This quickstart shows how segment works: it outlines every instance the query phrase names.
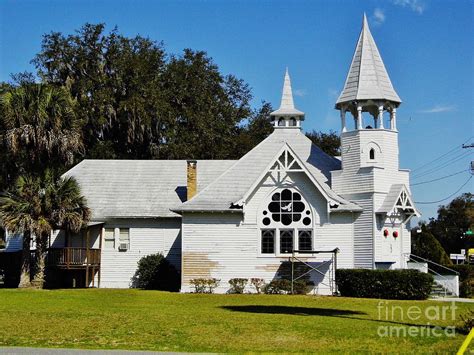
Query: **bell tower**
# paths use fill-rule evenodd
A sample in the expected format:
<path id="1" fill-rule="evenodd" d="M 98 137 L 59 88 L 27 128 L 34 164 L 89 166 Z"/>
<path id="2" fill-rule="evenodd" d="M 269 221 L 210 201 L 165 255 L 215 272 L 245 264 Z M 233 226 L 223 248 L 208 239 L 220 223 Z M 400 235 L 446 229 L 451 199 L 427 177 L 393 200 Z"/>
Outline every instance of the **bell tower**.
<path id="1" fill-rule="evenodd" d="M 411 244 L 408 220 L 414 215 L 418 214 L 411 200 L 409 188 L 409 171 L 399 169 L 399 157 L 398 134 L 396 122 L 396 113 L 401 101 L 392 84 L 364 14 L 362 28 L 343 89 L 334 107 L 340 111 L 341 123 L 341 152 L 342 170 L 332 171 L 331 186 L 334 191 L 363 208 L 363 212 L 354 219 L 354 267 L 371 268 L 396 268 L 405 267 L 404 253 L 409 253 Z M 410 200 L 410 207 L 398 208 L 397 202 L 404 193 Z M 346 123 L 346 114 L 352 116 L 353 124 Z"/>
<path id="2" fill-rule="evenodd" d="M 287 67 L 285 74 L 281 100 L 280 107 L 276 110 L 270 113 L 271 120 L 275 129 L 286 128 L 294 128 L 301 129 L 301 123 L 304 119 L 304 113 L 296 109 L 294 105 L 291 83 Z"/>
<path id="3" fill-rule="evenodd" d="M 356 169 L 372 166 L 398 171 L 398 133 L 396 123 L 396 113 L 401 101 L 392 84 L 370 29 L 364 13 L 362 28 L 343 89 L 336 103 L 335 108 L 340 111 L 341 121 L 341 145 L 343 169 L 352 167 Z M 352 115 L 353 125 L 346 123 L 346 114 Z M 355 154 L 354 149 L 358 150 L 359 154 Z"/>
<path id="4" fill-rule="evenodd" d="M 346 112 L 351 113 L 354 119 L 354 129 L 359 130 L 367 128 L 381 129 L 385 129 L 384 118 L 384 112 L 390 113 L 390 120 L 388 128 L 393 131 L 397 131 L 396 124 L 396 110 L 401 102 L 400 98 L 394 89 L 380 54 L 371 33 L 366 16 L 364 13 L 362 28 L 346 81 L 343 89 L 336 103 L 336 109 L 340 110 L 341 114 L 341 132 L 347 132 L 349 129 L 346 124 Z M 363 116 L 364 112 L 368 112 L 373 119 L 373 126 L 368 125 L 366 128 Z"/>

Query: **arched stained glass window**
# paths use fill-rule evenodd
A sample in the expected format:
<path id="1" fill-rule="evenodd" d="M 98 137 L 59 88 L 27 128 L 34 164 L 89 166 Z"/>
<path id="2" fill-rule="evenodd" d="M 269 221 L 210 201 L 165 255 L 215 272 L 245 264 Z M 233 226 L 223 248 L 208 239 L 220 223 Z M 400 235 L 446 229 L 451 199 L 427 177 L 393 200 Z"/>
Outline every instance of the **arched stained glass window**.
<path id="1" fill-rule="evenodd" d="M 287 187 L 273 192 L 270 197 L 269 200 L 263 208 L 261 216 L 260 245 L 260 252 L 262 256 L 291 254 L 295 251 L 309 251 L 314 249 L 313 240 L 314 236 L 313 223 L 313 214 L 310 206 L 305 200 L 304 196 L 297 190 L 291 187 Z"/>

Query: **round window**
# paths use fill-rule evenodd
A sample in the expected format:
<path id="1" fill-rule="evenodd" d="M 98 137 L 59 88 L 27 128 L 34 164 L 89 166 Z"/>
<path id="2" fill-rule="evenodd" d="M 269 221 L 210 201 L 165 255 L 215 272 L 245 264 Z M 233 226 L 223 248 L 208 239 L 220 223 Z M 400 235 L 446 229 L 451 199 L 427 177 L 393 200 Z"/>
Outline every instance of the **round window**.
<path id="1" fill-rule="evenodd" d="M 270 220 L 267 214 L 269 214 L 271 219 L 275 222 L 283 224 L 284 226 L 288 226 L 294 223 L 302 221 L 305 226 L 307 226 L 311 224 L 310 212 L 303 200 L 300 193 L 289 189 L 285 189 L 280 192 L 277 192 L 272 195 L 271 200 L 267 208 L 263 213 L 266 217 L 263 219 L 262 223 L 267 226 Z M 306 217 L 303 218 L 302 214 L 306 214 Z"/>

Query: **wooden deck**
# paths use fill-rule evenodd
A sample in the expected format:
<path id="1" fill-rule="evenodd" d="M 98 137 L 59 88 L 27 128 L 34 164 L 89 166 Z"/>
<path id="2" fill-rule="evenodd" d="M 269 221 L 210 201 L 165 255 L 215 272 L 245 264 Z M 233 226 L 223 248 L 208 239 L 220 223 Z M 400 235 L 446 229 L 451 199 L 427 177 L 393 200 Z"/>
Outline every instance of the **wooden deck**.
<path id="1" fill-rule="evenodd" d="M 47 263 L 49 267 L 50 266 L 67 269 L 84 269 L 87 267 L 100 267 L 100 255 L 101 257 L 100 249 L 81 248 L 73 247 L 66 247 L 64 248 L 52 248 L 48 249 Z"/>

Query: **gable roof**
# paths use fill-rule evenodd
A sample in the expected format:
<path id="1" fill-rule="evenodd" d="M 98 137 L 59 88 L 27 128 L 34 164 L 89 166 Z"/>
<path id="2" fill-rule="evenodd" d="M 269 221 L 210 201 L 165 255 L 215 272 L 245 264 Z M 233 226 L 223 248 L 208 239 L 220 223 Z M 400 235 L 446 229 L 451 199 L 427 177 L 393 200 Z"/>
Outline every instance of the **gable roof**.
<path id="1" fill-rule="evenodd" d="M 340 169 L 342 163 L 337 159 L 326 154 L 299 130 L 293 129 L 277 130 L 239 160 L 214 181 L 190 200 L 172 210 L 177 212 L 196 211 L 235 211 L 235 205 L 239 203 L 254 185 L 267 171 L 270 163 L 274 161 L 275 157 L 287 144 L 291 149 L 297 155 L 313 178 L 317 181 L 328 197 L 338 205 L 337 210 L 342 211 L 348 210 L 353 211 L 361 211 L 360 207 L 342 198 L 330 189 L 330 171 Z"/>
<path id="2" fill-rule="evenodd" d="M 335 105 L 337 106 L 342 103 L 357 100 L 361 100 L 378 99 L 391 101 L 397 103 L 401 103 L 400 98 L 394 89 L 376 44 L 370 31 L 365 14 L 364 13 L 363 25 L 344 87 Z"/>
<path id="3" fill-rule="evenodd" d="M 92 220 L 100 220 L 114 218 L 145 218 L 168 217 L 180 217 L 175 213 L 170 211 L 170 207 L 178 205 L 186 198 L 187 173 L 187 164 L 185 160 L 84 160 L 67 172 L 64 176 L 73 176 L 78 182 L 92 212 Z M 198 160 L 197 164 L 198 168 L 197 183 L 199 192 L 236 162 L 232 160 Z"/>
<path id="4" fill-rule="evenodd" d="M 406 198 L 406 202 L 405 203 L 408 210 L 412 210 L 412 213 L 417 216 L 421 215 L 416 208 L 414 203 L 408 190 L 404 184 L 395 184 L 391 186 L 391 187 L 381 207 L 377 211 L 377 213 L 382 214 L 388 214 L 396 207 L 398 202 L 401 196 L 404 191 Z"/>
<path id="5" fill-rule="evenodd" d="M 276 154 L 256 181 L 252 185 L 250 189 L 246 193 L 241 200 L 233 203 L 239 206 L 243 206 L 249 197 L 255 190 L 260 182 L 271 172 L 279 171 L 288 172 L 294 171 L 295 172 L 304 172 L 306 175 L 317 189 L 321 192 L 325 199 L 334 203 L 331 199 L 331 197 L 328 193 L 328 189 L 321 185 L 320 181 L 314 178 L 312 174 L 304 163 L 299 158 L 286 142 L 281 149 Z"/>

